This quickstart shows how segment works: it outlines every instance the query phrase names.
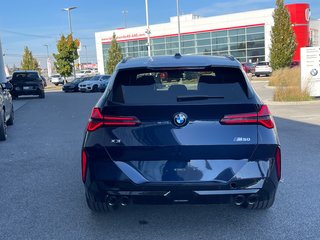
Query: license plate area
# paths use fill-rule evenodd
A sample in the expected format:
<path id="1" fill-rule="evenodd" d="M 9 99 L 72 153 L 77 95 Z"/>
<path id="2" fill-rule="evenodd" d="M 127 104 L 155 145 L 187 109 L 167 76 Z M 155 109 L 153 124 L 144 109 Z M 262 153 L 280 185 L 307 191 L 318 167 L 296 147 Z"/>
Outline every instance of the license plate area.
<path id="1" fill-rule="evenodd" d="M 33 90 L 34 87 L 30 86 L 25 86 L 24 85 L 23 90 Z"/>

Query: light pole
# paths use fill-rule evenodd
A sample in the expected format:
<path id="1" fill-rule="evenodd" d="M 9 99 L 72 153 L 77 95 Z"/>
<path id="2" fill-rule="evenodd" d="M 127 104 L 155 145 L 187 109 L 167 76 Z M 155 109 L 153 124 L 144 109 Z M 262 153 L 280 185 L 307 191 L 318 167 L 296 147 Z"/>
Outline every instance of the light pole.
<path id="1" fill-rule="evenodd" d="M 47 51 L 47 58 L 49 59 L 50 58 L 49 53 L 49 45 L 47 44 L 42 45 L 45 46 Z"/>
<path id="2" fill-rule="evenodd" d="M 0 38 L 0 83 L 2 83 L 6 81 L 5 67 L 4 63 L 3 58 L 2 56 L 4 55 L 2 51 L 2 47 L 1 40 Z"/>
<path id="3" fill-rule="evenodd" d="M 181 38 L 180 23 L 180 13 L 179 0 L 176 0 L 177 12 L 178 29 L 178 50 L 181 55 Z"/>
<path id="4" fill-rule="evenodd" d="M 51 77 L 51 72 L 52 74 L 51 70 L 51 66 L 49 52 L 49 45 L 47 44 L 42 45 L 46 47 L 47 55 L 47 73 L 48 77 Z"/>
<path id="5" fill-rule="evenodd" d="M 87 45 L 83 45 L 84 49 L 85 47 L 86 60 L 86 64 L 88 64 L 88 60 L 87 51 Z"/>
<path id="6" fill-rule="evenodd" d="M 74 7 L 63 8 L 63 10 L 68 12 L 69 29 L 69 30 L 72 37 L 73 40 L 73 34 L 71 20 L 71 12 L 70 14 L 71 10 L 77 9 L 75 8 L 78 8 L 74 6 Z M 76 77 L 76 73 L 75 64 L 73 60 L 73 68 L 74 80 Z"/>
<path id="7" fill-rule="evenodd" d="M 146 23 L 147 27 L 146 31 L 147 35 L 147 41 L 148 55 L 150 58 L 151 54 L 151 48 L 150 39 L 150 35 L 151 31 L 150 33 L 149 22 L 149 17 L 148 4 L 148 0 L 145 0 L 146 14 Z"/>
<path id="8" fill-rule="evenodd" d="M 127 18 L 128 10 L 123 10 L 122 12 L 124 19 L 124 28 L 127 28 Z"/>

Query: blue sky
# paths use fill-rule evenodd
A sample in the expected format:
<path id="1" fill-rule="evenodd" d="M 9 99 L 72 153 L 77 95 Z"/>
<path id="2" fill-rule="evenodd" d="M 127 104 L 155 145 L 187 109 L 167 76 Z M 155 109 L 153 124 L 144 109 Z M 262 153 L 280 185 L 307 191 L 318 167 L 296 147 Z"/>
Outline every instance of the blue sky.
<path id="1" fill-rule="evenodd" d="M 6 63 L 10 66 L 14 64 L 19 65 L 24 47 L 28 46 L 35 56 L 44 64 L 46 57 L 46 49 L 45 44 L 49 44 L 49 50 L 50 54 L 56 51 L 56 42 L 62 33 L 67 34 L 69 30 L 67 14 L 62 8 L 73 6 L 79 7 L 72 11 L 72 22 L 74 35 L 81 40 L 82 44 L 87 46 L 88 56 L 88 60 L 92 62 L 96 62 L 95 53 L 95 49 L 94 32 L 109 30 L 124 26 L 124 18 L 121 10 L 128 10 L 127 19 L 127 23 L 128 27 L 145 25 L 145 0 L 34 0 L 10 0 L 6 1 L 1 1 L 0 31 L 5 59 Z M 239 1 L 231 0 L 180 0 L 180 8 L 183 13 L 195 13 L 204 16 L 211 16 L 244 11 L 268 8 L 274 7 L 275 0 L 243 0 Z M 149 11 L 151 24 L 167 22 L 170 16 L 176 15 L 176 0 L 149 0 Z M 320 5 L 318 0 L 308 0 L 304 1 L 288 0 L 284 3 L 308 2 L 311 6 L 312 18 L 320 18 Z"/>

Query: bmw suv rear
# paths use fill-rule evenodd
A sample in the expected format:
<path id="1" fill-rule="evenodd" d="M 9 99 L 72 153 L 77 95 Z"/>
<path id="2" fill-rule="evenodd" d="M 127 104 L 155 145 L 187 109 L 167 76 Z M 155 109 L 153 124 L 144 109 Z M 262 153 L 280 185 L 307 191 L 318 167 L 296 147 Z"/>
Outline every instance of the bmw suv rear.
<path id="1" fill-rule="evenodd" d="M 41 98 L 45 98 L 44 83 L 43 79 L 41 77 L 37 71 L 29 70 L 23 70 L 19 71 L 15 71 L 13 74 L 11 81 L 10 81 L 13 86 L 13 88 L 10 92 L 13 98 L 17 98 L 22 95 L 38 95 L 40 99 Z"/>
<path id="2" fill-rule="evenodd" d="M 195 204 L 230 203 L 247 208 L 256 209 L 263 209 L 271 207 L 274 201 L 278 183 L 281 177 L 281 156 L 279 140 L 273 119 L 266 105 L 259 99 L 246 77 L 239 62 L 232 57 L 184 56 L 183 55 L 128 59 L 118 64 L 106 90 L 92 111 L 86 131 L 82 149 L 82 179 L 84 183 L 87 203 L 89 208 L 94 211 L 105 211 L 132 203 L 137 204 Z"/>

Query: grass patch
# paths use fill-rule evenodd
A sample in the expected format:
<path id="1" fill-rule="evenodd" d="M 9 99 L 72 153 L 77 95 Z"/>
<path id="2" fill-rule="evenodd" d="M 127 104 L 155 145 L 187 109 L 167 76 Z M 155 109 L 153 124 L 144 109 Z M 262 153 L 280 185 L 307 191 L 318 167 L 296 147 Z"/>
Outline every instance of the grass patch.
<path id="1" fill-rule="evenodd" d="M 300 82 L 300 67 L 296 67 L 294 68 L 286 68 L 275 71 L 270 78 L 269 85 L 270 86 L 276 86 L 275 90 L 274 95 L 273 97 L 274 101 L 305 101 L 312 100 L 307 89 L 301 89 Z"/>

